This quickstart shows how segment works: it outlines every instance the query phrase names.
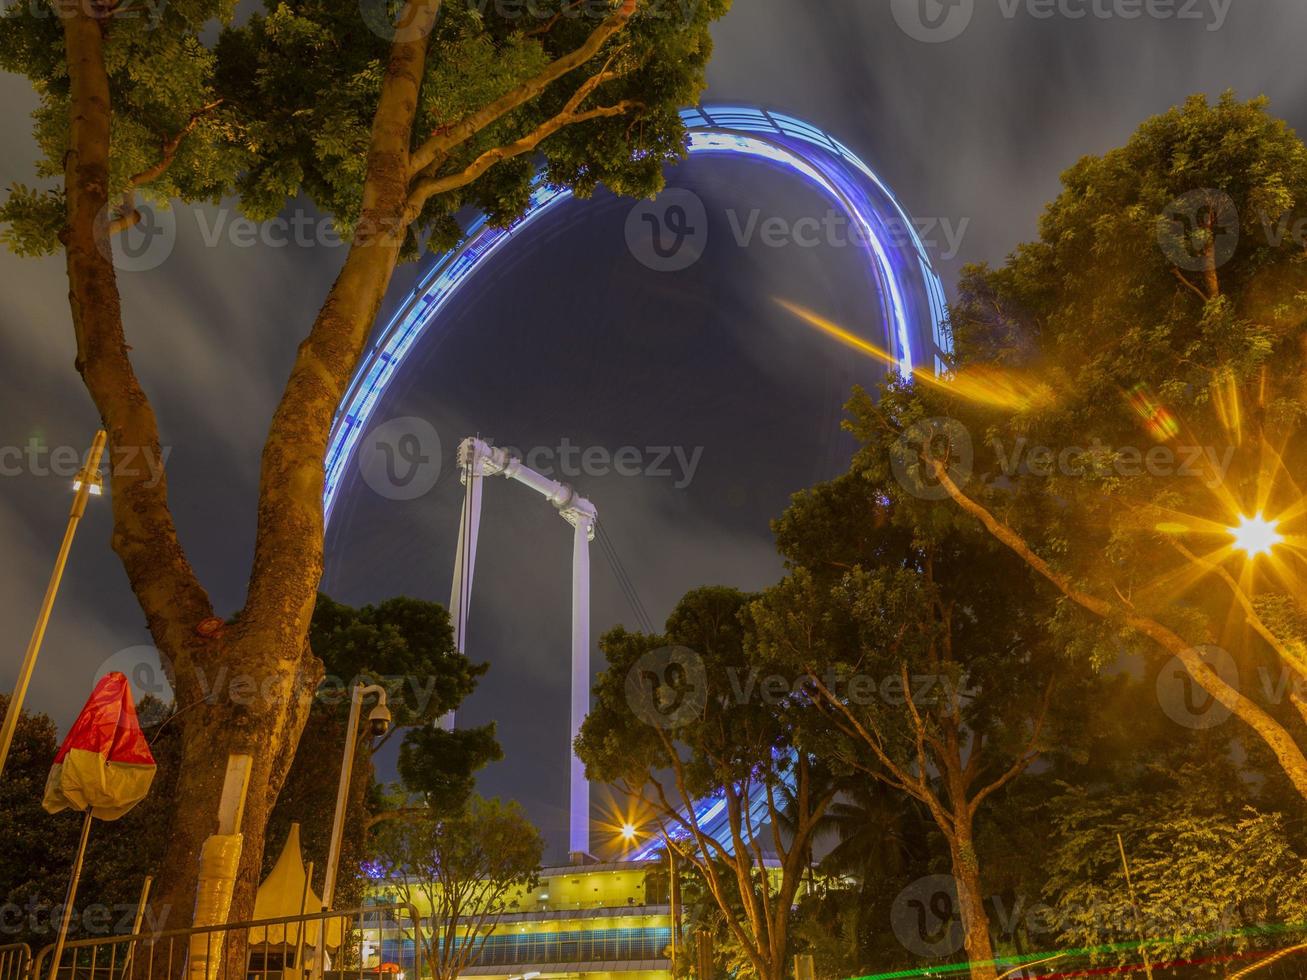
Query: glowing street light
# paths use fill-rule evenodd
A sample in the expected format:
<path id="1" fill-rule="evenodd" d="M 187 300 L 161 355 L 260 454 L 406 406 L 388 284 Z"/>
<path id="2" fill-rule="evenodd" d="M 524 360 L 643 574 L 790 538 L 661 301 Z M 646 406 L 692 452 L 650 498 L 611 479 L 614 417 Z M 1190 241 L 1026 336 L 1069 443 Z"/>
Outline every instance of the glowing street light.
<path id="1" fill-rule="evenodd" d="M 1254 516 L 1241 515 L 1239 525 L 1227 529 L 1234 539 L 1234 547 L 1243 550 L 1250 560 L 1260 555 L 1269 555 L 1275 546 L 1283 542 L 1284 538 L 1278 529 L 1278 522 L 1266 520 L 1260 513 Z"/>
<path id="2" fill-rule="evenodd" d="M 628 843 L 634 843 L 637 836 L 636 827 L 630 822 L 623 824 L 621 831 L 621 835 L 623 840 Z"/>

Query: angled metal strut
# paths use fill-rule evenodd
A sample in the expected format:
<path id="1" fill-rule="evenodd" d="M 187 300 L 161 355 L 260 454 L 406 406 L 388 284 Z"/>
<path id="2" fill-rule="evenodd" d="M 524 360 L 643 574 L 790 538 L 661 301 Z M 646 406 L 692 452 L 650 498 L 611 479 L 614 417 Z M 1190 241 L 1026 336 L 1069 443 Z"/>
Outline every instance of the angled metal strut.
<path id="1" fill-rule="evenodd" d="M 589 784 L 585 777 L 584 767 L 572 748 L 589 707 L 590 665 L 590 595 L 589 542 L 594 539 L 597 520 L 596 507 L 569 487 L 534 471 L 506 452 L 472 436 L 460 444 L 457 458 L 465 491 L 451 593 L 450 610 L 457 650 L 464 653 L 482 502 L 482 479 L 496 475 L 522 483 L 543 496 L 574 529 L 572 579 L 572 612 L 570 730 L 570 807 L 569 852 L 573 861 L 585 861 L 589 851 Z M 442 719 L 447 729 L 453 727 L 453 713 Z"/>

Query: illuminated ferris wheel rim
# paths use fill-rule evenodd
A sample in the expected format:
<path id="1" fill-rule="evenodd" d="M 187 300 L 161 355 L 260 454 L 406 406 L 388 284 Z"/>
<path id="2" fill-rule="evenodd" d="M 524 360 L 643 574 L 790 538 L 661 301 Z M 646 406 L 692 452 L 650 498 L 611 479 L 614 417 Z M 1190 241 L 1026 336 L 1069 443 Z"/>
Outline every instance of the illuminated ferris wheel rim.
<path id="1" fill-rule="evenodd" d="M 904 377 L 916 369 L 942 370 L 944 357 L 951 351 L 942 286 L 913 222 L 895 196 L 867 164 L 834 137 L 807 122 L 782 113 L 749 106 L 712 105 L 682 110 L 689 154 L 731 154 L 779 165 L 800 175 L 836 202 L 860 232 L 884 315 L 886 340 Z M 408 355 L 454 295 L 489 257 L 514 238 L 515 233 L 573 195 L 538 178 L 525 214 L 511 229 L 493 228 L 483 215 L 474 221 L 462 243 L 440 257 L 381 332 L 348 387 L 332 429 L 325 461 L 324 518 L 329 523 L 348 464 L 382 397 Z"/>

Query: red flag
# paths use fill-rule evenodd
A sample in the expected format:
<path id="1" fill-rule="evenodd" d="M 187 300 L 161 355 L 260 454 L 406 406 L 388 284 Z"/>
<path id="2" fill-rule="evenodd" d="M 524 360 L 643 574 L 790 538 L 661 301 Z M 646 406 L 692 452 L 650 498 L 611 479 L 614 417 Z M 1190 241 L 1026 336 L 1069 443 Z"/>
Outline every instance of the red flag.
<path id="1" fill-rule="evenodd" d="M 94 818 L 113 821 L 128 812 L 147 794 L 155 772 L 155 761 L 140 727 L 126 676 L 118 671 L 105 676 L 96 686 L 58 751 L 47 781 L 42 805 L 47 812 L 56 813 L 69 808 L 81 811 L 91 808 Z"/>

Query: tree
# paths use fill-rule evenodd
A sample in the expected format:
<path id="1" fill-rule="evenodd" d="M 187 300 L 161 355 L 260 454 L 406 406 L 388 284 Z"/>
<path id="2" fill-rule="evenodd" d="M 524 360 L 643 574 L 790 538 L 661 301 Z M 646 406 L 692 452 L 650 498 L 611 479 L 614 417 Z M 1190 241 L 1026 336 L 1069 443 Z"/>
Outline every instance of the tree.
<path id="1" fill-rule="evenodd" d="M 59 3 L 54 16 L 42 5 L 11 6 L 0 23 L 0 66 L 27 75 L 42 98 L 34 127 L 46 189 L 15 188 L 3 210 L 6 243 L 21 254 L 65 253 L 78 370 L 109 434 L 110 450 L 160 453 L 157 419 L 130 357 L 109 237 L 141 220 L 138 198 L 164 207 L 170 198 L 214 201 L 234 189 L 248 215 L 266 217 L 303 192 L 350 237 L 344 265 L 297 353 L 262 451 L 254 553 L 244 605 L 223 624 L 187 557 L 170 509 L 168 483 L 121 466 L 112 469 L 113 542 L 182 705 L 200 705 L 180 716 L 182 755 L 177 805 L 158 900 L 179 908 L 192 908 L 199 846 L 211 829 L 227 755 L 245 751 L 254 761 L 241 830 L 245 838 L 231 914 L 243 919 L 252 907 L 269 813 L 290 767 L 322 669 L 308 641 L 322 563 L 324 456 L 334 413 L 357 364 L 394 269 L 425 231 L 434 247 L 456 236 L 454 214 L 465 205 L 481 205 L 502 225 L 523 213 L 536 157 L 544 159 L 549 179 L 586 195 L 601 183 L 619 193 L 649 195 L 661 187 L 661 168 L 685 153 L 678 107 L 698 99 L 711 46 L 708 29 L 730 0 L 701 0 L 674 18 L 666 5 L 626 0 L 583 6 L 552 0 L 531 7 L 544 15 L 538 23 L 522 23 L 519 8 L 406 0 L 391 21 L 372 4 L 278 3 L 206 47 L 208 22 L 229 20 L 235 6 L 225 0 L 184 0 L 143 10 L 129 3 Z M 260 693 L 257 709 L 226 698 L 205 702 L 200 679 L 223 671 Z"/>
<path id="2" fill-rule="evenodd" d="M 1053 691 L 1074 689 L 1046 628 L 1055 611 L 1049 590 L 1038 590 L 1022 563 L 983 534 L 916 500 L 876 466 L 877 446 L 858 454 L 848 475 L 795 495 L 791 508 L 774 526 L 789 569 L 786 578 L 750 607 L 757 643 L 763 659 L 809 675 L 814 705 L 828 725 L 806 727 L 814 741 L 807 747 L 911 797 L 926 808 L 946 845 L 973 978 L 997 976 L 976 837 L 978 814 L 989 799 L 1023 774 L 1046 748 L 1058 744 L 1059 710 Z M 864 414 L 870 405 L 860 394 L 851 405 Z"/>
<path id="3" fill-rule="evenodd" d="M 464 971 L 476 966 L 486 943 L 503 916 L 523 892 L 536 886 L 545 842 L 518 804 L 472 796 L 460 812 L 444 816 L 428 815 L 388 822 L 378 829 L 373 850 L 393 892 L 402 900 L 428 913 L 429 928 L 420 928 L 415 940 L 434 980 L 455 980 Z"/>
<path id="4" fill-rule="evenodd" d="M 1307 202 L 1307 147 L 1258 100 L 1243 104 L 1227 93 L 1214 105 L 1200 97 L 1147 122 L 1123 148 L 1081 161 L 1063 177 L 1064 190 L 1042 217 L 1039 241 L 1018 248 L 1002 269 L 969 268 L 952 314 L 957 340 L 956 383 L 926 390 L 902 388 L 866 431 L 915 492 L 949 499 L 1085 614 L 1063 619 L 1090 657 L 1108 663 L 1126 646 L 1176 658 L 1203 691 L 1250 727 L 1269 748 L 1300 793 L 1307 797 L 1303 685 L 1307 680 L 1307 610 L 1302 601 L 1303 550 L 1292 534 L 1307 508 L 1295 476 L 1307 470 L 1307 447 L 1301 424 L 1307 405 L 1307 318 L 1303 311 L 1307 264 L 1301 245 L 1279 232 Z M 1241 553 L 1230 530 L 1248 517 L 1265 518 L 1291 538 L 1270 557 Z M 1292 693 L 1284 704 L 1260 702 L 1248 681 L 1267 656 Z M 983 364 L 1021 396 L 977 401 L 963 383 Z M 1213 664 L 1209 644 L 1228 650 L 1243 684 Z"/>
<path id="5" fill-rule="evenodd" d="M 385 820 L 405 818 L 409 810 L 387 808 L 375 783 L 373 756 L 393 738 L 401 737 L 400 769 L 409 791 L 424 794 L 424 804 L 441 813 L 461 811 L 472 791 L 476 770 L 502 757 L 492 725 L 448 732 L 433 726 L 442 715 L 459 707 L 488 667 L 473 664 L 455 648 L 448 614 L 440 604 L 403 597 L 355 609 L 319 595 L 310 635 L 312 648 L 323 662 L 327 675 L 314 700 L 304 734 L 305 741 L 322 750 L 297 754 L 269 823 L 268 834 L 273 843 L 284 838 L 292 821 L 301 823 L 304 853 L 321 875 L 325 874 L 351 691 L 356 684 L 378 684 L 385 688 L 393 724 L 379 740 L 359 731 L 336 887 L 336 907 L 362 905 L 365 880 L 359 868 L 367 854 L 369 829 Z M 270 847 L 263 861 L 265 874 L 277 858 L 276 847 Z"/>
<path id="6" fill-rule="evenodd" d="M 1301 924 L 1307 912 L 1307 865 L 1302 832 L 1281 814 L 1247 806 L 1237 799 L 1241 780 L 1233 764 L 1205 757 L 1175 766 L 1158 762 L 1144 769 L 1135 780 L 1111 787 L 1070 787 L 1053 802 L 1055 844 L 1048 863 L 1045 893 L 1056 904 L 1061 942 L 1072 948 L 1104 948 L 1094 959 L 1118 964 L 1145 954 L 1152 962 L 1280 948 L 1301 941 Z M 1127 852 L 1132 889 L 1125 887 L 1122 848 Z"/>
<path id="7" fill-rule="evenodd" d="M 705 587 L 686 594 L 669 617 L 664 635 L 649 636 L 615 628 L 600 640 L 608 665 L 596 683 L 593 707 L 575 744 L 589 778 L 612 783 L 623 793 L 652 807 L 670 847 L 696 870 L 753 973 L 761 980 L 780 980 L 787 970 L 792 909 L 808 868 L 813 834 L 835 795 L 834 785 L 821 777 L 821 763 L 797 744 L 796 714 L 787 696 L 772 696 L 752 683 L 761 674 L 748 658 L 744 612 L 751 597 L 731 588 Z M 723 800 L 730 842 L 724 844 L 708 834 L 693 806 L 683 816 L 680 805 L 713 798 Z"/>
<path id="8" fill-rule="evenodd" d="M 932 854 L 939 854 L 941 841 L 932 819 L 920 803 L 897 792 L 883 782 L 858 772 L 841 779 L 841 792 L 823 819 L 819 833 L 830 845 L 814 871 L 815 888 L 800 901 L 796 934 L 814 956 L 818 976 L 858 976 L 898 968 L 911 968 L 918 959 L 894 937 L 894 900 L 914 881 L 931 874 Z"/>

